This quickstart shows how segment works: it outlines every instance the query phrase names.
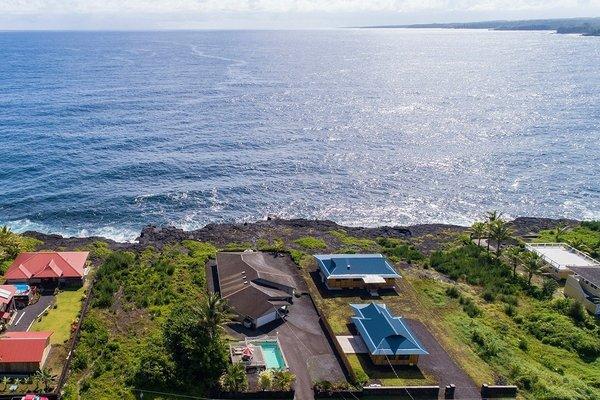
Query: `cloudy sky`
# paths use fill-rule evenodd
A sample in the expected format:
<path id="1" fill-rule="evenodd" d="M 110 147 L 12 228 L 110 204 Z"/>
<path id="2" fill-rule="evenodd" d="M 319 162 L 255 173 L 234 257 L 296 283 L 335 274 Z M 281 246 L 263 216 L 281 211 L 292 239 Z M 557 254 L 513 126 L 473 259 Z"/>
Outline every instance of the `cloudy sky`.
<path id="1" fill-rule="evenodd" d="M 332 27 L 381 24 L 470 21 L 497 19 L 518 19 L 587 16 L 600 16 L 600 0 L 0 0 L 0 29 L 219 29 L 242 28 L 328 28 Z"/>

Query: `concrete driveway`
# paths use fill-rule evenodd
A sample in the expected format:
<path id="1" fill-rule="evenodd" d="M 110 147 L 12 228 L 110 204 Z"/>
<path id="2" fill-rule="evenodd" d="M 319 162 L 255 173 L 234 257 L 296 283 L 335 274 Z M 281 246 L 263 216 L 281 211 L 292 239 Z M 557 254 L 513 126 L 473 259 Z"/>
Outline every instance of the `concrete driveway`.
<path id="1" fill-rule="evenodd" d="M 30 326 L 45 309 L 51 305 L 55 296 L 52 294 L 43 294 L 36 303 L 17 311 L 16 315 L 13 319 L 12 324 L 7 327 L 7 331 L 22 332 L 28 330 Z"/>
<path id="2" fill-rule="evenodd" d="M 289 313 L 285 320 L 278 320 L 263 326 L 257 330 L 248 329 L 237 323 L 229 325 L 229 333 L 237 338 L 265 336 L 278 337 L 290 370 L 297 376 L 295 386 L 296 394 L 295 398 L 299 400 L 314 400 L 314 393 L 312 389 L 314 383 L 323 380 L 334 382 L 345 381 L 346 379 L 335 353 L 324 332 L 315 308 L 308 294 L 295 297 Z"/>
<path id="3" fill-rule="evenodd" d="M 312 301 L 306 293 L 308 289 L 296 266 L 288 255 L 271 255 L 270 264 L 291 277 L 296 284 L 296 292 L 302 294 L 294 297 L 285 320 L 278 320 L 254 330 L 245 328 L 242 324 L 236 323 L 229 326 L 229 333 L 237 338 L 264 336 L 278 337 L 290 369 L 296 376 L 295 391 L 297 400 L 314 400 L 313 383 L 324 379 L 333 382 L 345 381 L 346 378 L 331 344 L 323 330 L 318 314 Z"/>
<path id="4" fill-rule="evenodd" d="M 421 370 L 427 372 L 436 377 L 441 388 L 452 383 L 456 385 L 455 399 L 480 399 L 481 397 L 479 389 L 473 381 L 453 360 L 422 322 L 410 319 L 405 319 L 405 321 L 415 335 L 423 345 L 429 354 L 419 357 L 418 366 Z"/>

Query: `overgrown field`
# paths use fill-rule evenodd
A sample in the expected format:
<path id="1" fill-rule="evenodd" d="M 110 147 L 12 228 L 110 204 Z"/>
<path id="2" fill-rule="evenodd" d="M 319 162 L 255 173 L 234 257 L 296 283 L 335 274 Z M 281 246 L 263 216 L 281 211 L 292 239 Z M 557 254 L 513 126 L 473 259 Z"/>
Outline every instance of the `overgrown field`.
<path id="1" fill-rule="evenodd" d="M 226 349 L 218 327 L 210 327 L 204 317 L 202 306 L 206 301 L 204 265 L 207 259 L 215 254 L 216 250 L 212 245 L 195 242 L 185 242 L 180 245 L 167 247 L 161 252 L 149 248 L 139 254 L 124 252 L 104 252 L 105 260 L 97 271 L 91 307 L 84 321 L 80 340 L 72 362 L 72 373 L 65 388 L 65 399 L 89 398 L 100 399 L 139 399 L 138 389 L 151 389 L 169 393 L 202 395 L 218 378 L 226 367 Z M 155 399 L 163 398 L 158 394 Z"/>
<path id="2" fill-rule="evenodd" d="M 498 384 L 510 383 L 519 386 L 523 397 L 529 399 L 600 399 L 600 328 L 597 320 L 585 312 L 581 305 L 558 296 L 554 296 L 542 287 L 528 287 L 525 278 L 520 276 L 514 277 L 509 266 L 490 257 L 484 251 L 471 244 L 460 242 L 448 250 L 432 255 L 430 262 L 432 267 L 454 279 L 456 284 L 445 283 L 435 278 L 423 279 L 422 275 L 411 274 L 406 275 L 420 300 L 419 305 L 439 317 L 429 321 L 440 335 L 447 335 L 446 342 L 451 345 L 455 339 L 468 346 L 484 362 Z M 464 367 L 473 377 L 481 373 L 479 365 L 476 370 L 459 358 Z"/>

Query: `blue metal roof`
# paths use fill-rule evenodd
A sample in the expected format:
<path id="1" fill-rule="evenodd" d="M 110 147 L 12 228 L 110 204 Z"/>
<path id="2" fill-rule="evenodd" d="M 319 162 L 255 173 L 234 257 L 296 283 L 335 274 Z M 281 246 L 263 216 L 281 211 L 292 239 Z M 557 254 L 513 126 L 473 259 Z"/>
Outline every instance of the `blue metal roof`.
<path id="1" fill-rule="evenodd" d="M 387 308 L 385 304 L 368 303 L 370 304 L 352 304 L 351 307 L 355 310 L 355 315 L 352 320 L 372 355 L 424 355 L 428 353 L 410 331 L 401 318 L 392 316 Z"/>
<path id="2" fill-rule="evenodd" d="M 372 275 L 377 275 L 386 278 L 400 278 L 400 276 L 384 256 L 380 254 L 326 254 L 324 255 L 315 255 L 319 266 L 326 278 L 334 276 L 344 277 Z"/>

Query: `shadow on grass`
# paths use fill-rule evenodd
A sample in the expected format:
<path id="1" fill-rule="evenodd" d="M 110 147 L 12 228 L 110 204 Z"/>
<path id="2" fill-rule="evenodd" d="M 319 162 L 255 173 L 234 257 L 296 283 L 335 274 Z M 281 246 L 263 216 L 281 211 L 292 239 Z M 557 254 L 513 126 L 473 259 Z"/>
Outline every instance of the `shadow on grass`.
<path id="1" fill-rule="evenodd" d="M 338 298 L 352 298 L 350 297 L 359 298 L 364 301 L 375 300 L 379 300 L 386 297 L 394 296 L 398 296 L 396 289 L 382 289 L 378 290 L 378 296 L 373 296 L 368 293 L 366 289 L 352 289 L 332 290 L 328 289 L 322 281 L 318 270 L 314 270 L 309 273 L 319 292 L 319 294 L 323 299 Z"/>
<path id="2" fill-rule="evenodd" d="M 375 365 L 367 354 L 354 354 L 353 356 L 358 360 L 358 364 L 371 380 L 379 381 L 386 380 L 398 380 L 399 382 L 403 380 L 408 381 L 413 381 L 426 380 L 426 378 L 417 366 L 412 366 L 394 365 L 392 370 L 392 367 L 388 365 Z"/>

